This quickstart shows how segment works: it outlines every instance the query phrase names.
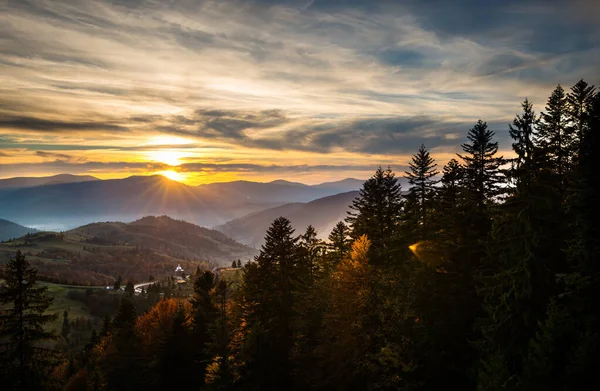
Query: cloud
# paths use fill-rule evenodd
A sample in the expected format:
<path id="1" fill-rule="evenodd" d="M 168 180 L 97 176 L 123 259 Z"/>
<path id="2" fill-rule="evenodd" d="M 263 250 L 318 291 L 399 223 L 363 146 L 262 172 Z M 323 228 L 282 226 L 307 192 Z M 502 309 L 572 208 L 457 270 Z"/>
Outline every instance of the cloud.
<path id="1" fill-rule="evenodd" d="M 506 129 L 525 95 L 533 101 L 539 113 L 555 84 L 569 85 L 584 77 L 593 85 L 600 82 L 595 64 L 600 63 L 600 27 L 589 19 L 600 10 L 597 1 L 494 1 L 460 0 L 455 2 L 406 0 L 402 1 L 216 0 L 176 0 L 169 2 L 138 0 L 24 0 L 10 3 L 0 15 L 0 38 L 4 44 L 0 68 L 4 79 L 0 95 L 0 147 L 25 150 L 10 154 L 23 157 L 33 152 L 68 151 L 71 160 L 49 155 L 37 157 L 58 160 L 56 166 L 106 151 L 109 162 L 98 165 L 81 161 L 78 169 L 124 169 L 120 158 L 150 149 L 186 149 L 210 162 L 225 158 L 258 170 L 268 166 L 303 167 L 303 159 L 311 159 L 309 167 L 320 166 L 312 161 L 337 160 L 329 168 L 345 166 L 337 161 L 406 158 L 423 142 L 431 149 L 458 150 L 465 133 L 479 117 L 492 125 L 503 147 L 510 146 Z M 146 146 L 145 137 L 160 134 L 190 138 L 191 144 Z M 143 164 L 126 166 L 133 171 L 147 169 Z M 251 166 L 259 154 L 264 165 Z"/>
<path id="2" fill-rule="evenodd" d="M 128 130 L 125 127 L 118 125 L 106 123 L 86 121 L 82 122 L 48 120 L 35 117 L 23 117 L 16 117 L 0 119 L 0 129 L 16 129 L 26 131 L 51 132 L 89 131 L 90 130 L 120 132 Z"/>
<path id="3" fill-rule="evenodd" d="M 59 153 L 50 152 L 37 150 L 35 152 L 35 156 L 40 157 L 44 159 L 49 159 L 44 162 L 44 164 L 51 162 L 59 163 L 78 164 L 86 163 L 86 159 L 82 156 L 74 156 L 69 154 Z"/>
<path id="4" fill-rule="evenodd" d="M 365 171 L 370 172 L 375 170 L 376 165 L 312 165 L 308 164 L 294 165 L 283 165 L 271 164 L 267 165 L 255 164 L 225 163 L 185 163 L 175 168 L 162 163 L 126 162 L 99 162 L 91 161 L 78 163 L 61 160 L 55 160 L 50 162 L 38 163 L 24 163 L 15 168 L 4 164 L 0 164 L 0 169 L 14 168 L 14 174 L 21 172 L 63 172 L 80 173 L 113 170 L 117 172 L 131 172 L 136 173 L 159 172 L 165 170 L 173 170 L 191 173 L 204 172 L 243 173 L 247 172 L 258 173 L 291 173 L 322 172 Z"/>
<path id="5" fill-rule="evenodd" d="M 414 153 L 423 142 L 433 147 L 449 145 L 456 145 L 457 132 L 466 133 L 473 123 L 440 117 L 422 115 L 418 116 L 360 118 L 341 119 L 293 118 L 280 111 L 262 111 L 256 113 L 232 110 L 197 110 L 192 118 L 177 116 L 167 120 L 157 127 L 163 132 L 240 145 L 249 148 L 327 153 L 339 151 L 366 154 L 383 154 Z"/>

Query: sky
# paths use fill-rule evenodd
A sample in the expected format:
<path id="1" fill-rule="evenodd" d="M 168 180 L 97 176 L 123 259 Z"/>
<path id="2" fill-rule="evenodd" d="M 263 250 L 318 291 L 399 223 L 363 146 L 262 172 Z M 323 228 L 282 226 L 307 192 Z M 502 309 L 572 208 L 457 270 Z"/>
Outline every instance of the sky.
<path id="1" fill-rule="evenodd" d="M 369 178 L 378 166 L 390 166 L 401 175 L 422 142 L 441 167 L 459 151 L 469 129 L 481 118 L 495 131 L 503 155 L 511 154 L 508 125 L 520 110 L 520 102 L 527 96 L 539 113 L 557 83 L 568 89 L 581 78 L 597 86 L 600 82 L 600 26 L 595 19 L 600 13 L 600 2 L 593 0 L 473 0 L 453 1 L 429 0 L 389 1 L 367 0 L 215 0 L 0 0 L 0 178 L 60 174 L 89 174 L 103 179 L 160 173 L 192 185 L 233 180 L 267 181 L 282 178 L 309 184 L 352 177 Z"/>

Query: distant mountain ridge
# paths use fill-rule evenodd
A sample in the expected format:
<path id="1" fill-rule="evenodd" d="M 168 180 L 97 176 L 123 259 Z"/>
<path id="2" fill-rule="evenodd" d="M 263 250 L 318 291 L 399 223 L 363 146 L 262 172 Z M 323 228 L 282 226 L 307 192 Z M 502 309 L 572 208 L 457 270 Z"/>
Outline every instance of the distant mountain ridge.
<path id="1" fill-rule="evenodd" d="M 0 189 L 31 187 L 56 184 L 65 183 L 74 183 L 100 180 L 98 178 L 88 175 L 59 174 L 58 175 L 43 177 L 17 177 L 4 179 L 0 179 Z"/>
<path id="2" fill-rule="evenodd" d="M 0 241 L 8 240 L 8 239 L 21 237 L 29 233 L 37 232 L 37 230 L 27 227 L 18 224 L 4 219 L 0 219 Z"/>
<path id="3" fill-rule="evenodd" d="M 294 202 L 306 203 L 313 200 L 349 191 L 348 187 L 354 188 L 362 186 L 362 181 L 350 179 L 313 186 L 280 180 L 268 183 L 239 181 L 192 186 L 170 180 L 160 175 L 152 176 L 134 176 L 122 179 L 100 180 L 90 180 L 34 186 L 0 188 L 0 217 L 10 220 L 22 225 L 53 230 L 66 230 L 95 221 L 133 221 L 148 215 L 167 215 L 203 226 L 214 226 L 223 224 L 233 219 L 255 212 Z"/>
<path id="4" fill-rule="evenodd" d="M 358 190 L 326 197 L 306 203 L 291 203 L 249 214 L 231 221 L 215 228 L 228 236 L 250 246 L 259 247 L 263 244 L 266 231 L 273 221 L 279 217 L 285 217 L 290 220 L 298 235 L 302 233 L 308 225 L 313 225 L 318 232 L 320 238 L 325 239 L 329 234 L 331 230 L 336 223 L 345 219 L 352 201 L 359 195 Z"/>

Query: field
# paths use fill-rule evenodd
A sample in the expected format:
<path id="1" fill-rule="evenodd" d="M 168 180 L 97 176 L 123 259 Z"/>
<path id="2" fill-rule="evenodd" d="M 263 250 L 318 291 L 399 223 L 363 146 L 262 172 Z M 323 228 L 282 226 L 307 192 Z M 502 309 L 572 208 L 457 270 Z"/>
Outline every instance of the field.
<path id="1" fill-rule="evenodd" d="M 48 292 L 54 299 L 52 304 L 47 311 L 50 313 L 56 313 L 58 315 L 54 322 L 48 326 L 48 329 L 52 329 L 59 333 L 61 329 L 63 321 L 63 312 L 67 309 L 70 319 L 74 319 L 79 317 L 91 320 L 93 324 L 99 324 L 101 319 L 92 315 L 88 307 L 83 302 L 70 299 L 66 296 L 70 290 L 76 290 L 85 291 L 87 288 L 55 284 L 51 283 L 41 282 L 40 285 L 48 287 Z"/>

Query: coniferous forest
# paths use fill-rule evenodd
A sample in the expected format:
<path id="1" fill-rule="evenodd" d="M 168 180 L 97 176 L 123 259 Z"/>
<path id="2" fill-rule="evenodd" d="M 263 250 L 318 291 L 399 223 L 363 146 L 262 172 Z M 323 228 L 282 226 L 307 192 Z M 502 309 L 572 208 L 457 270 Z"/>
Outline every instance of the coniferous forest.
<path id="1" fill-rule="evenodd" d="M 1 289 L 0 372 L 2 390 L 490 390 L 597 390 L 596 370 L 600 359 L 600 227 L 596 219 L 600 214 L 600 94 L 582 79 L 567 91 L 558 85 L 545 103 L 523 100 L 522 110 L 508 127 L 514 154 L 501 157 L 494 132 L 482 119 L 466 130 L 466 141 L 450 162 L 435 162 L 424 145 L 415 153 L 406 172 L 394 172 L 389 168 L 379 168 L 365 183 L 346 220 L 338 223 L 324 242 L 312 227 L 298 233 L 285 217 L 273 221 L 259 256 L 242 267 L 240 284 L 232 284 L 207 270 L 194 276 L 192 298 L 165 298 L 147 310 L 137 308 L 132 285 L 123 295 L 116 315 L 104 323 L 78 352 L 68 354 L 51 348 L 52 335 L 43 326 L 55 317 L 47 311 L 51 300 L 25 256 L 19 253 L 2 272 L 5 282 Z M 411 186 L 401 189 L 397 177 L 405 176 Z"/>

